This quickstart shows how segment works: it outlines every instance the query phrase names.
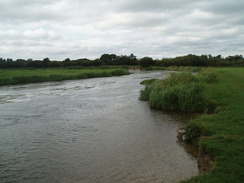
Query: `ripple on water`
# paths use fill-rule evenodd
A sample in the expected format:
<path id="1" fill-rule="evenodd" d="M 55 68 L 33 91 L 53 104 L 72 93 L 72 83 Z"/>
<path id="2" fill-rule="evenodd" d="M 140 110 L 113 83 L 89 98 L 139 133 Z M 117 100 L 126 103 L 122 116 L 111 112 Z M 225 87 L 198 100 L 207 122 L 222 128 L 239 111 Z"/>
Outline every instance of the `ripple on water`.
<path id="1" fill-rule="evenodd" d="M 197 164 L 195 159 L 184 151 L 181 145 L 176 143 L 176 129 L 181 123 L 181 118 L 159 111 L 151 110 L 146 103 L 138 100 L 138 95 L 142 87 L 139 83 L 144 79 L 167 76 L 162 72 L 138 72 L 134 74 L 122 77 L 103 78 L 53 83 L 23 85 L 1 88 L 0 110 L 0 179 L 4 182 L 16 182 L 20 183 L 31 182 L 47 182 L 56 183 L 61 182 L 70 183 L 117 182 L 121 183 L 134 182 L 176 182 L 198 174 Z M 8 101 L 13 103 L 5 103 Z"/>

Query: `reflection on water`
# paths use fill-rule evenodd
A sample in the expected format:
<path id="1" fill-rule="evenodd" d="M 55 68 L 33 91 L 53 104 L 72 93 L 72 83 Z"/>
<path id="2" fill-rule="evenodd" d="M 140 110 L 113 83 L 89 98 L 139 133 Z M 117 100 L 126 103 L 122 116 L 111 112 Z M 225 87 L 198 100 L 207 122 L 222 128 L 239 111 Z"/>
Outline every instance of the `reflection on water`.
<path id="1" fill-rule="evenodd" d="M 176 182 L 198 174 L 197 164 L 195 158 L 185 152 L 184 148 L 176 142 L 176 128 L 184 122 L 181 118 L 161 111 L 150 110 L 147 103 L 138 100 L 140 90 L 144 87 L 139 84 L 144 79 L 159 77 L 166 77 L 167 73 L 163 72 L 137 72 L 128 76 L 59 82 L 0 87 L 0 179 L 4 182 L 52 182 L 79 183 L 108 182 Z"/>

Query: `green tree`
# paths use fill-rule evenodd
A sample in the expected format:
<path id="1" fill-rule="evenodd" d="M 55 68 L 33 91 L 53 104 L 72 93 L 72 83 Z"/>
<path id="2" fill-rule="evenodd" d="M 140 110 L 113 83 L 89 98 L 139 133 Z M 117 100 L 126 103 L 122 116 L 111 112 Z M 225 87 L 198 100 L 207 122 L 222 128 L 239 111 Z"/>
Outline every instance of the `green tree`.
<path id="1" fill-rule="evenodd" d="M 117 56 L 114 54 L 103 54 L 100 58 L 101 62 L 102 61 L 107 65 L 113 65 L 113 61 L 116 60 Z"/>
<path id="2" fill-rule="evenodd" d="M 144 68 L 148 68 L 147 67 L 155 65 L 155 61 L 150 57 L 145 57 L 139 60 L 139 62 L 140 66 Z"/>
<path id="3" fill-rule="evenodd" d="M 48 67 L 49 62 L 50 64 L 50 59 L 48 58 L 44 58 L 42 63 L 43 63 L 44 68 L 45 67 Z"/>

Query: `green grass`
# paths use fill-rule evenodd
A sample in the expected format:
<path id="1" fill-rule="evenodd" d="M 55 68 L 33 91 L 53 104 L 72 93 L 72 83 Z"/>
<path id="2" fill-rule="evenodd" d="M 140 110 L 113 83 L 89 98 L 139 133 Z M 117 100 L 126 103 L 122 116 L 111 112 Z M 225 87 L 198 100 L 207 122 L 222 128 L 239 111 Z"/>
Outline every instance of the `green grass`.
<path id="1" fill-rule="evenodd" d="M 203 84 L 204 90 L 200 92 L 203 97 L 204 95 L 211 106 L 217 107 L 214 111 L 214 113 L 207 113 L 203 114 L 198 118 L 191 121 L 185 126 L 187 143 L 193 143 L 199 147 L 201 153 L 207 154 L 213 158 L 214 162 L 214 166 L 208 174 L 201 174 L 188 180 L 182 181 L 182 183 L 240 183 L 244 182 L 244 68 L 227 68 L 221 68 L 203 69 L 201 74 L 194 76 L 188 74 L 172 75 L 164 81 L 159 80 L 155 81 L 143 82 L 146 86 L 145 90 L 141 90 L 141 97 L 149 102 L 153 92 L 155 92 L 155 102 L 161 102 L 163 93 L 169 93 L 170 97 L 163 99 L 168 100 L 169 106 L 174 105 L 178 102 L 179 107 L 179 94 L 176 93 L 181 89 L 186 93 L 192 87 L 188 84 Z M 189 93 L 191 96 L 198 92 Z M 173 106 L 171 110 L 176 108 Z"/>
<path id="2" fill-rule="evenodd" d="M 172 71 L 177 71 L 192 72 L 201 72 L 202 68 L 203 67 L 197 67 L 183 66 L 170 66 L 165 68 L 167 69 L 165 70 Z"/>
<path id="3" fill-rule="evenodd" d="M 148 100 L 151 107 L 153 108 L 157 108 L 166 110 L 186 112 L 209 112 L 214 110 L 213 103 L 208 97 L 205 93 L 205 84 L 212 81 L 216 78 L 209 74 L 207 76 L 206 76 L 202 74 L 200 76 L 196 76 L 188 72 L 181 73 L 172 73 L 167 79 L 163 80 L 152 80 L 141 82 L 146 85 L 145 89 L 141 91 L 140 96 L 140 100 Z M 209 75 L 212 77 L 207 77 Z"/>
<path id="4" fill-rule="evenodd" d="M 157 70 L 161 70 L 176 71 L 191 72 L 200 72 L 202 69 L 202 67 L 198 67 L 182 66 L 170 66 L 166 67 L 162 66 L 151 66 L 147 68 L 144 69 L 148 70 L 152 70 L 150 71 Z"/>
<path id="5" fill-rule="evenodd" d="M 215 68 L 214 70 L 217 74 L 218 78 L 216 82 L 207 85 L 207 92 L 210 97 L 218 102 L 219 105 L 215 113 L 210 115 L 204 115 L 199 118 L 192 121 L 187 125 L 188 130 L 192 131 L 193 139 L 196 138 L 201 151 L 206 153 L 213 157 L 215 164 L 212 170 L 209 174 L 199 176 L 183 182 L 186 183 L 235 183 L 244 182 L 244 68 Z"/>
<path id="6" fill-rule="evenodd" d="M 32 83 L 48 81 L 54 81 L 69 80 L 82 79 L 98 77 L 102 77 L 117 76 L 122 75 L 129 74 L 129 71 L 127 69 L 117 68 L 92 68 L 68 69 L 57 68 L 53 69 L 0 69 L 0 85 L 12 85 L 17 84 Z"/>

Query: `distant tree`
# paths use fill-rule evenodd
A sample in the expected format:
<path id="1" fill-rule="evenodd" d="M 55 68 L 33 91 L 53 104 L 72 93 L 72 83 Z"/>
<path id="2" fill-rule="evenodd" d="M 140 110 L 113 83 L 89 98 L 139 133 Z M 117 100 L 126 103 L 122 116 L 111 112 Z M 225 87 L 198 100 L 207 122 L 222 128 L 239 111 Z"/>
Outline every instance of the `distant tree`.
<path id="1" fill-rule="evenodd" d="M 69 59 L 71 58 L 66 58 L 66 59 L 62 61 L 62 65 L 65 66 L 71 66 L 72 64 L 71 60 Z"/>
<path id="2" fill-rule="evenodd" d="M 6 60 L 2 58 L 0 58 L 0 68 L 5 68 L 6 66 Z"/>
<path id="3" fill-rule="evenodd" d="M 43 61 L 37 60 L 33 60 L 35 61 L 28 61 L 27 63 L 27 67 L 30 67 L 39 68 L 43 67 Z"/>
<path id="4" fill-rule="evenodd" d="M 104 65 L 104 62 L 99 59 L 96 59 L 92 61 L 91 64 L 93 66 L 99 66 Z"/>
<path id="5" fill-rule="evenodd" d="M 67 58 L 63 61 L 66 62 L 70 62 L 71 61 L 70 58 Z"/>
<path id="6" fill-rule="evenodd" d="M 145 57 L 139 60 L 139 62 L 140 66 L 144 68 L 155 65 L 155 61 L 150 57 Z"/>
<path id="7" fill-rule="evenodd" d="M 243 59 L 243 56 L 241 55 L 233 55 L 235 56 L 230 56 L 226 57 L 226 60 L 233 61 L 237 61 Z"/>
<path id="8" fill-rule="evenodd" d="M 113 60 L 113 65 L 129 65 L 130 61 L 130 58 L 129 57 L 125 55 L 120 55 L 122 56 L 117 56 L 116 60 L 114 62 Z"/>
<path id="9" fill-rule="evenodd" d="M 130 60 L 130 64 L 128 65 L 136 65 L 137 63 L 137 58 L 132 52 L 132 54 L 130 54 L 129 58 Z"/>
<path id="10" fill-rule="evenodd" d="M 44 58 L 43 61 L 43 65 L 44 67 L 48 67 L 49 62 L 50 64 L 50 59 L 48 58 Z"/>
<path id="11" fill-rule="evenodd" d="M 7 60 L 5 61 L 9 62 L 13 62 L 13 59 L 11 58 L 7 58 Z"/>
<path id="12" fill-rule="evenodd" d="M 221 59 L 223 57 L 221 55 L 217 55 L 216 57 L 217 59 Z"/>
<path id="13" fill-rule="evenodd" d="M 61 67 L 62 66 L 62 62 L 58 61 L 50 61 L 48 65 L 48 67 L 53 67 L 51 68 L 57 67 Z"/>
<path id="14" fill-rule="evenodd" d="M 117 56 L 114 54 L 103 54 L 102 56 L 101 54 L 100 60 L 102 61 L 107 65 L 113 65 L 113 61 L 116 60 Z"/>
<path id="15" fill-rule="evenodd" d="M 26 67 L 27 63 L 24 59 L 17 59 L 14 63 L 14 67 L 18 68 L 22 68 Z"/>

